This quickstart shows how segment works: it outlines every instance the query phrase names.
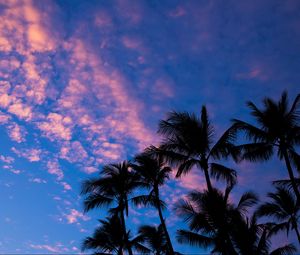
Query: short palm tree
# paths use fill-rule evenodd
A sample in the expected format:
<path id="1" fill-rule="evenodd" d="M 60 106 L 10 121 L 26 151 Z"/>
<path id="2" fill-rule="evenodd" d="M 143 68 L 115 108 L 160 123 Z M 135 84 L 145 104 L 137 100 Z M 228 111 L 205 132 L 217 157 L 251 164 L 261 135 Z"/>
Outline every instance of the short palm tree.
<path id="1" fill-rule="evenodd" d="M 145 153 L 142 153 L 134 158 L 135 163 L 133 166 L 137 175 L 139 176 L 139 180 L 143 187 L 149 188 L 150 190 L 149 194 L 136 197 L 132 200 L 137 204 L 150 204 L 157 209 L 163 231 L 165 232 L 165 236 L 168 248 L 169 254 L 174 254 L 172 243 L 167 229 L 162 210 L 164 206 L 160 199 L 160 192 L 159 188 L 163 185 L 168 178 L 172 170 L 171 168 L 165 165 L 161 157 L 152 158 L 152 157 Z"/>
<path id="2" fill-rule="evenodd" d="M 278 231 L 273 231 L 276 224 L 269 223 L 267 224 L 257 224 L 257 216 L 255 213 L 250 219 L 247 217 L 237 219 L 232 229 L 231 233 L 231 237 L 235 248 L 239 255 L 290 255 L 295 254 L 297 250 L 293 244 L 288 244 L 275 249 L 270 252 L 271 246 L 271 239 Z"/>
<path id="3" fill-rule="evenodd" d="M 109 211 L 111 215 L 119 215 L 121 222 L 123 237 L 124 241 L 127 234 L 124 214 L 128 215 L 128 203 L 130 199 L 130 196 L 138 185 L 137 177 L 133 172 L 129 171 L 130 165 L 127 161 L 125 161 L 119 164 L 113 164 L 105 165 L 102 170 L 99 178 L 91 179 L 83 182 L 82 187 L 82 194 L 86 195 L 84 202 L 84 209 L 86 212 L 92 209 L 99 207 L 113 206 Z M 132 251 L 130 246 L 126 245 L 129 255 L 132 255 Z"/>
<path id="4" fill-rule="evenodd" d="M 158 227 L 146 225 L 141 226 L 138 231 L 139 236 L 141 241 L 146 244 L 146 246 L 150 248 L 153 254 L 158 255 L 162 255 L 167 253 L 168 249 L 168 245 L 166 237 L 165 232 L 161 224 Z"/>
<path id="5" fill-rule="evenodd" d="M 198 118 L 195 114 L 191 114 L 186 112 L 173 112 L 169 113 L 166 120 L 160 120 L 158 132 L 164 136 L 164 139 L 159 149 L 156 151 L 163 155 L 166 161 L 175 165 L 178 169 L 176 177 L 180 177 L 182 174 L 186 174 L 195 166 L 203 171 L 208 189 L 212 191 L 212 186 L 210 176 L 219 179 L 226 180 L 228 184 L 235 182 L 236 176 L 236 172 L 232 169 L 225 167 L 225 166 L 211 161 L 217 160 L 230 155 L 235 156 L 233 142 L 235 139 L 235 134 L 231 128 L 226 131 L 221 136 L 215 143 L 213 140 L 214 130 L 208 119 L 207 111 L 204 105 L 201 112 L 201 118 Z"/>
<path id="6" fill-rule="evenodd" d="M 279 225 L 281 229 L 285 228 L 288 234 L 290 229 L 295 231 L 300 244 L 300 236 L 298 228 L 298 222 L 300 215 L 300 203 L 298 205 L 295 197 L 293 193 L 286 189 L 282 187 L 276 187 L 276 192 L 272 193 L 268 193 L 268 197 L 272 200 L 263 204 L 258 208 L 257 213 L 258 216 L 270 216 L 279 221 Z"/>
<path id="7" fill-rule="evenodd" d="M 111 217 L 109 217 L 104 220 L 100 220 L 101 225 L 96 229 L 92 237 L 87 237 L 83 242 L 82 247 L 82 251 L 91 249 L 95 251 L 95 254 L 113 254 L 122 255 L 124 248 L 128 249 L 127 245 L 134 249 L 140 254 L 149 254 L 151 251 L 140 243 L 141 238 L 130 239 L 130 231 L 127 232 L 124 240 L 123 232 L 121 231 L 122 227 L 122 223 L 120 219 L 116 214 Z"/>
<path id="8" fill-rule="evenodd" d="M 247 160 L 254 161 L 268 160 L 273 154 L 275 149 L 277 149 L 277 154 L 280 159 L 285 161 L 289 177 L 293 189 L 299 203 L 300 200 L 300 194 L 296 183 L 292 165 L 293 165 L 300 171 L 300 157 L 295 150 L 295 146 L 300 145 L 300 116 L 299 112 L 300 100 L 300 93 L 295 99 L 291 107 L 289 107 L 288 102 L 287 93 L 283 92 L 280 100 L 276 102 L 269 98 L 263 99 L 264 106 L 261 110 L 252 102 L 247 102 L 248 107 L 251 109 L 251 114 L 257 122 L 257 127 L 251 124 L 240 120 L 234 119 L 233 121 L 236 129 L 244 132 L 247 138 L 251 140 L 251 143 L 245 144 L 239 146 L 243 153 L 243 158 Z"/>
<path id="9" fill-rule="evenodd" d="M 256 195 L 250 192 L 244 194 L 241 198 L 237 206 L 235 206 L 229 202 L 229 194 L 232 188 L 233 187 L 228 187 L 224 194 L 216 189 L 209 190 L 202 192 L 190 192 L 187 199 L 181 200 L 177 206 L 177 211 L 184 219 L 188 224 L 190 230 L 178 230 L 177 235 L 177 239 L 179 243 L 187 243 L 191 245 L 206 248 L 212 247 L 212 254 L 224 254 L 233 255 L 238 254 L 231 239 L 231 233 L 236 220 L 241 218 L 247 211 L 248 207 L 254 205 L 257 201 Z"/>

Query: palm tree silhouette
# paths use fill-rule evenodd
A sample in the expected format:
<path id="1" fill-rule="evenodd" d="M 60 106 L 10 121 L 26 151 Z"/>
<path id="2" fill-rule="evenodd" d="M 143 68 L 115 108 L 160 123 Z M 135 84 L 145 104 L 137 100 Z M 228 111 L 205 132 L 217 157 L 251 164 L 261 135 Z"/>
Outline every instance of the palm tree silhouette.
<path id="1" fill-rule="evenodd" d="M 142 242 L 147 244 L 147 247 L 150 247 L 153 254 L 158 255 L 167 254 L 168 250 L 168 245 L 164 229 L 163 228 L 161 223 L 158 227 L 146 225 L 140 226 L 138 232 L 140 239 Z"/>
<path id="2" fill-rule="evenodd" d="M 299 113 L 300 97 L 299 93 L 289 109 L 287 93 L 283 92 L 280 100 L 276 102 L 269 98 L 265 98 L 263 101 L 264 105 L 263 109 L 259 109 L 253 102 L 247 102 L 248 107 L 251 109 L 251 114 L 257 122 L 258 127 L 243 121 L 235 119 L 233 120 L 235 128 L 244 132 L 247 138 L 253 142 L 239 146 L 243 153 L 243 159 L 254 161 L 268 160 L 273 155 L 275 147 L 277 150 L 277 154 L 281 160 L 284 159 L 292 186 L 297 198 L 299 204 L 300 200 L 300 194 L 295 179 L 292 167 L 292 163 L 300 171 L 300 157 L 295 151 L 294 147 L 300 144 L 300 129 L 299 125 L 300 117 Z"/>
<path id="3" fill-rule="evenodd" d="M 231 239 L 231 232 L 236 222 L 236 220 L 241 218 L 246 213 L 248 208 L 258 202 L 255 193 L 248 192 L 243 194 L 237 206 L 235 206 L 229 202 L 229 194 L 233 186 L 229 186 L 224 193 L 216 189 L 209 190 L 202 192 L 197 191 L 189 193 L 188 198 L 180 201 L 177 205 L 177 211 L 184 219 L 188 224 L 190 230 L 177 230 L 177 239 L 179 243 L 187 243 L 191 245 L 205 248 L 212 247 L 212 254 L 224 254 L 233 255 L 238 254 Z"/>
<path id="4" fill-rule="evenodd" d="M 131 171 L 129 171 L 130 165 L 127 161 L 123 161 L 122 163 L 118 164 L 113 164 L 105 165 L 102 170 L 99 178 L 87 180 L 82 185 L 82 194 L 86 195 L 84 202 L 84 208 L 85 212 L 93 209 L 98 207 L 111 206 L 115 206 L 109 209 L 109 213 L 112 215 L 119 215 L 121 222 L 121 229 L 123 234 L 123 238 L 126 242 L 126 235 L 127 235 L 124 212 L 128 217 L 128 203 L 130 195 L 132 194 L 135 188 L 139 186 L 137 176 Z M 126 247 L 128 251 L 129 255 L 132 255 L 132 251 L 131 246 L 127 244 Z"/>
<path id="5" fill-rule="evenodd" d="M 269 223 L 265 224 L 257 224 L 257 215 L 253 214 L 251 218 L 246 217 L 242 218 L 237 218 L 231 232 L 233 243 L 239 255 L 291 255 L 296 253 L 296 247 L 292 244 L 287 244 L 271 251 L 271 239 L 277 232 L 277 230 L 274 231 L 274 227 L 276 224 Z"/>
<path id="6" fill-rule="evenodd" d="M 235 134 L 234 130 L 230 128 L 222 134 L 220 138 L 213 144 L 214 131 L 209 121 L 206 108 L 203 105 L 200 120 L 196 115 L 185 112 L 173 112 L 169 113 L 166 120 L 160 120 L 158 132 L 164 136 L 164 139 L 160 147 L 156 152 L 164 156 L 165 160 L 171 164 L 178 166 L 178 169 L 176 177 L 180 177 L 182 174 L 186 174 L 195 166 L 203 170 L 208 190 L 212 190 L 210 175 L 218 180 L 219 179 L 227 180 L 227 183 L 234 183 L 236 178 L 236 172 L 232 169 L 226 167 L 222 165 L 210 161 L 211 159 L 216 160 L 227 157 L 231 155 L 235 157 L 233 141 L 235 140 Z M 152 147 L 149 151 L 154 150 Z"/>
<path id="7" fill-rule="evenodd" d="M 141 254 L 149 254 L 150 250 L 141 244 L 141 238 L 136 238 L 130 239 L 130 234 L 129 230 L 126 234 L 125 239 L 124 238 L 122 230 L 122 223 L 118 215 L 114 215 L 111 217 L 107 217 L 106 220 L 98 220 L 101 224 L 94 232 L 92 237 L 88 237 L 83 241 L 82 248 L 82 252 L 89 249 L 93 249 L 97 255 L 102 254 L 112 254 L 123 255 L 123 250 L 125 247 L 128 251 L 130 245 L 130 249 L 134 249 Z"/>
<path id="8" fill-rule="evenodd" d="M 170 237 L 164 220 L 162 211 L 164 204 L 160 199 L 160 194 L 159 187 L 163 185 L 168 178 L 172 170 L 171 168 L 165 165 L 161 157 L 153 158 L 146 154 L 147 153 L 142 153 L 134 158 L 135 163 L 133 167 L 139 177 L 139 180 L 142 186 L 151 189 L 148 195 L 144 195 L 131 199 L 136 204 L 151 204 L 157 209 L 163 231 L 164 231 L 168 249 L 168 254 L 174 254 L 174 252 Z"/>
<path id="9" fill-rule="evenodd" d="M 258 216 L 270 216 L 274 218 L 279 221 L 278 227 L 281 229 L 286 229 L 288 234 L 290 229 L 295 231 L 300 244 L 300 236 L 298 228 L 298 221 L 300 210 L 300 204 L 297 204 L 296 199 L 293 193 L 286 189 L 282 187 L 276 187 L 276 192 L 272 193 L 268 193 L 268 196 L 271 200 L 271 202 L 267 202 L 263 204 L 258 208 L 256 212 Z"/>

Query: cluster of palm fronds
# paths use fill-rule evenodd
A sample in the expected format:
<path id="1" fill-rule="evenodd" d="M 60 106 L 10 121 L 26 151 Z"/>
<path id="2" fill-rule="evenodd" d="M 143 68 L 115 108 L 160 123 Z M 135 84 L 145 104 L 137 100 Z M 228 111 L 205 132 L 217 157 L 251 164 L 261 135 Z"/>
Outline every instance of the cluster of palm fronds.
<path id="1" fill-rule="evenodd" d="M 85 239 L 83 243 L 83 249 L 93 249 L 96 254 L 131 254 L 135 253 L 156 254 L 175 254 L 162 211 L 168 206 L 161 200 L 160 189 L 169 177 L 173 167 L 177 170 L 176 178 L 188 174 L 193 169 L 203 171 L 207 189 L 203 191 L 195 190 L 179 201 L 172 210 L 186 222 L 188 228 L 178 230 L 176 238 L 179 243 L 210 249 L 213 254 L 240 254 L 245 255 L 264 254 L 296 254 L 296 248 L 291 242 L 275 249 L 270 240 L 281 231 L 290 238 L 292 234 L 300 240 L 298 226 L 300 207 L 299 179 L 294 176 L 300 169 L 300 156 L 295 152 L 300 143 L 300 95 L 298 95 L 291 106 L 288 105 L 287 95 L 284 91 L 278 103 L 267 97 L 263 102 L 264 106 L 261 110 L 249 101 L 248 104 L 257 126 L 235 119 L 231 127 L 216 141 L 213 127 L 209 121 L 205 106 L 203 105 L 200 118 L 187 112 L 170 112 L 165 120 L 160 121 L 158 132 L 164 137 L 158 147 L 151 146 L 132 160 L 104 166 L 98 178 L 88 180 L 83 183 L 82 192 L 85 196 L 84 205 L 86 211 L 99 207 L 108 207 L 108 216 L 94 232 L 93 236 Z M 256 194 L 252 192 L 243 193 L 238 202 L 233 203 L 230 195 L 237 182 L 237 172 L 219 162 L 224 159 L 233 159 L 236 163 L 246 159 L 253 162 L 269 160 L 276 151 L 280 160 L 284 161 L 287 169 L 288 176 L 286 180 L 273 181 L 273 192 L 268 193 L 268 202 L 260 202 Z M 132 236 L 126 225 L 125 219 L 129 210 L 129 204 L 156 207 L 160 221 L 160 226 L 141 226 L 136 236 Z M 224 182 L 225 187 L 223 191 L 215 187 L 211 179 Z M 237 137 L 243 133 L 247 143 L 237 145 Z M 135 190 L 149 190 L 146 194 L 136 196 Z"/>

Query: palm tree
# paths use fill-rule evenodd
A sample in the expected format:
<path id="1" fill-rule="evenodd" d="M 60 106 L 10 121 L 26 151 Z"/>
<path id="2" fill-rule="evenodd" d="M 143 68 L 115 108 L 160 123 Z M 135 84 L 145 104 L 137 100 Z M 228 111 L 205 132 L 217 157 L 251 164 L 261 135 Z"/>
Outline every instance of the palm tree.
<path id="1" fill-rule="evenodd" d="M 185 112 L 173 112 L 169 113 L 166 120 L 160 120 L 158 132 L 164 136 L 164 139 L 159 149 L 160 150 L 153 150 L 164 156 L 165 160 L 171 164 L 174 164 L 178 169 L 176 177 L 180 177 L 182 174 L 186 174 L 195 166 L 203 170 L 205 177 L 207 187 L 211 192 L 212 188 L 210 177 L 211 176 L 217 179 L 222 179 L 227 181 L 227 183 L 234 183 L 236 178 L 236 172 L 232 169 L 226 167 L 220 164 L 214 162 L 210 162 L 211 159 L 216 160 L 226 157 L 230 155 L 235 156 L 233 149 L 235 148 L 233 142 L 235 138 L 235 134 L 230 127 L 214 144 L 213 141 L 214 131 L 209 121 L 206 108 L 203 105 L 200 120 L 196 115 Z"/>
<path id="2" fill-rule="evenodd" d="M 300 210 L 300 204 L 297 204 L 296 199 L 293 193 L 286 189 L 282 187 L 276 187 L 276 193 L 268 193 L 268 196 L 271 200 L 271 202 L 267 202 L 263 204 L 258 208 L 257 213 L 258 216 L 269 216 L 273 217 L 277 220 L 280 221 L 279 225 L 281 229 L 285 228 L 287 231 L 287 235 L 289 232 L 289 228 L 295 231 L 300 244 L 300 236 L 298 228 L 298 221 Z"/>
<path id="3" fill-rule="evenodd" d="M 141 241 L 147 244 L 147 247 L 150 247 L 153 254 L 158 255 L 166 254 L 169 249 L 168 250 L 168 245 L 164 229 L 163 228 L 162 224 L 161 223 L 158 227 L 146 225 L 141 226 L 138 231 L 139 236 Z"/>
<path id="4" fill-rule="evenodd" d="M 85 212 L 86 212 L 98 207 L 115 206 L 109 210 L 111 215 L 119 215 L 121 222 L 123 237 L 124 241 L 127 234 L 124 213 L 128 216 L 128 204 L 129 198 L 135 188 L 139 186 L 137 176 L 133 172 L 129 171 L 130 165 L 127 161 L 123 161 L 122 163 L 118 164 L 113 164 L 105 165 L 102 170 L 99 178 L 91 179 L 83 182 L 82 187 L 82 194 L 86 195 L 84 202 L 84 208 Z M 126 245 L 129 255 L 132 255 L 132 250 L 130 246 Z"/>
<path id="5" fill-rule="evenodd" d="M 235 206 L 229 202 L 229 194 L 233 186 L 227 188 L 224 194 L 216 189 L 209 190 L 202 192 L 197 191 L 189 193 L 188 198 L 180 201 L 177 206 L 177 211 L 184 219 L 188 224 L 190 230 L 178 230 L 177 235 L 177 239 L 179 243 L 189 243 L 190 245 L 197 246 L 204 248 L 212 247 L 212 253 L 217 254 L 224 254 L 233 255 L 238 254 L 231 239 L 231 235 L 232 229 L 235 224 L 236 220 L 241 218 L 247 211 L 248 207 L 254 205 L 257 201 L 256 195 L 250 192 L 243 194 L 237 206 Z"/>
<path id="6" fill-rule="evenodd" d="M 172 170 L 171 168 L 165 165 L 161 157 L 153 158 L 145 153 L 139 154 L 141 155 L 136 156 L 134 160 L 136 164 L 132 165 L 139 177 L 139 180 L 142 186 L 151 189 L 149 195 L 144 195 L 134 198 L 133 202 L 137 204 L 150 204 L 156 207 L 160 220 L 163 231 L 164 231 L 168 248 L 169 254 L 174 254 L 174 250 L 171 241 L 165 222 L 163 215 L 162 210 L 164 206 L 160 199 L 160 194 L 159 187 L 161 187 L 169 177 Z"/>
<path id="7" fill-rule="evenodd" d="M 276 229 L 276 224 L 269 223 L 265 224 L 257 224 L 257 215 L 253 214 L 251 218 L 246 217 L 237 219 L 236 223 L 232 229 L 232 233 L 231 234 L 234 246 L 239 255 L 290 255 L 294 254 L 297 250 L 293 244 L 288 244 L 275 249 L 272 251 L 270 251 L 271 245 L 271 238 L 278 232 L 274 230 L 274 225 Z"/>
<path id="8" fill-rule="evenodd" d="M 95 254 L 113 254 L 122 255 L 124 247 L 128 249 L 128 245 L 133 248 L 137 251 L 142 254 L 149 254 L 150 250 L 141 244 L 141 238 L 135 238 L 130 240 L 130 234 L 129 230 L 126 234 L 126 239 L 124 239 L 123 232 L 121 231 L 122 227 L 122 223 L 118 215 L 114 215 L 111 217 L 109 217 L 104 220 L 100 220 L 101 225 L 96 229 L 92 237 L 88 237 L 83 241 L 82 248 L 82 252 L 89 249 L 93 249 L 95 252 Z"/>
<path id="9" fill-rule="evenodd" d="M 300 94 L 297 95 L 291 107 L 289 107 L 288 102 L 287 93 L 283 92 L 280 100 L 276 102 L 269 98 L 263 99 L 264 106 L 261 110 L 252 102 L 247 102 L 248 107 L 251 109 L 251 114 L 257 122 L 258 127 L 243 121 L 235 119 L 233 120 L 235 128 L 244 132 L 247 138 L 251 140 L 251 143 L 241 145 L 239 147 L 243 152 L 243 159 L 254 161 L 268 160 L 273 154 L 275 149 L 277 149 L 277 154 L 282 161 L 284 159 L 292 186 L 297 198 L 298 202 L 300 202 L 300 194 L 295 179 L 292 167 L 293 164 L 300 171 L 300 157 L 295 150 L 295 146 L 300 145 L 300 129 L 299 125 L 300 117 L 299 112 L 300 98 Z"/>

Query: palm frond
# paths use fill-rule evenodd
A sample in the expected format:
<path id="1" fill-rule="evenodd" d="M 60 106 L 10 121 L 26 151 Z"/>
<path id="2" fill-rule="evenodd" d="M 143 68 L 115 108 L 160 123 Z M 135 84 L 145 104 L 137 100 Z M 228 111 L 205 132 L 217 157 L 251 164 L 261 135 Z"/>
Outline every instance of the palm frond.
<path id="1" fill-rule="evenodd" d="M 292 244 L 287 244 L 287 245 L 280 247 L 274 250 L 269 254 L 271 255 L 291 255 L 296 254 L 297 251 L 296 247 Z"/>
<path id="2" fill-rule="evenodd" d="M 258 203 L 258 197 L 255 193 L 248 191 L 249 192 L 245 192 L 241 197 L 237 206 L 237 210 L 241 212 L 246 213 L 248 208 Z"/>
<path id="3" fill-rule="evenodd" d="M 203 248 L 207 248 L 214 244 L 212 238 L 206 236 L 193 232 L 185 230 L 179 230 L 177 231 L 177 235 L 176 237 L 178 242 L 182 244 L 184 243 L 188 243 L 189 245 L 201 247 Z"/>
<path id="4" fill-rule="evenodd" d="M 242 157 L 244 160 L 248 160 L 253 162 L 269 160 L 273 154 L 273 146 L 267 143 L 248 143 L 250 144 L 245 144 L 237 146 L 241 150 L 242 156 Z"/>
<path id="5" fill-rule="evenodd" d="M 215 163 L 211 163 L 210 166 L 210 175 L 217 180 L 225 180 L 228 184 L 232 184 L 236 183 L 236 172 L 235 170 L 224 166 L 220 164 Z"/>
<path id="6" fill-rule="evenodd" d="M 112 198 L 106 197 L 102 195 L 98 194 L 94 194 L 92 193 L 85 198 L 84 203 L 84 211 L 86 212 L 99 207 L 106 206 L 110 205 L 114 201 Z"/>

